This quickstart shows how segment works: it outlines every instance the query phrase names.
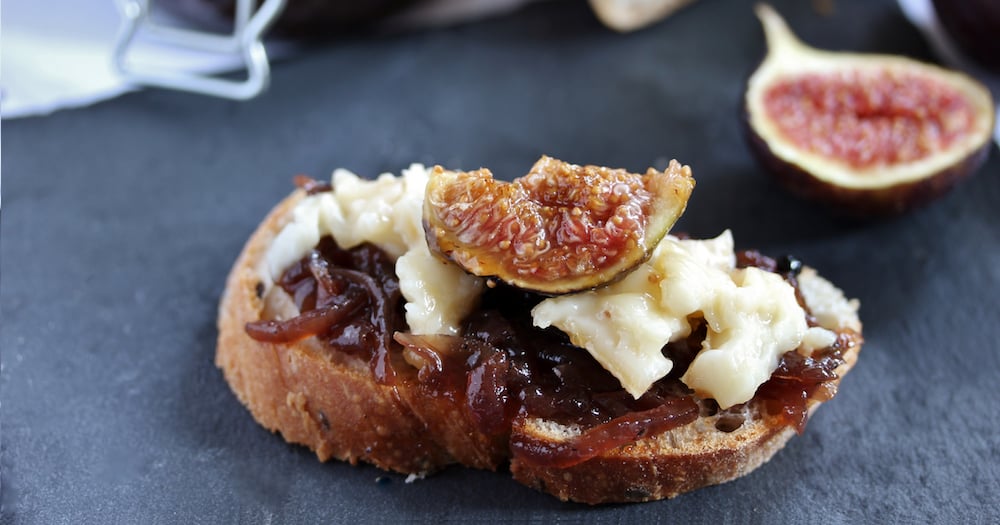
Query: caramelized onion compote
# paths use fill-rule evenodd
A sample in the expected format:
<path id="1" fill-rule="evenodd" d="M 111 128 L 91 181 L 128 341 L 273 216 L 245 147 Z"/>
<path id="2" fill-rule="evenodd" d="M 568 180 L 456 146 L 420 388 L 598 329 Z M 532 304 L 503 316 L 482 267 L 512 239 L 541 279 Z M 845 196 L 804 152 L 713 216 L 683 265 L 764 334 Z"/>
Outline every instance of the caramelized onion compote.
<path id="1" fill-rule="evenodd" d="M 400 355 L 400 346 L 392 340 L 392 333 L 406 328 L 403 312 L 403 301 L 392 259 L 378 247 L 367 243 L 348 250 L 341 249 L 331 236 L 325 236 L 310 253 L 289 267 L 275 283 L 293 298 L 300 312 L 299 316 L 283 321 L 263 320 L 246 324 L 246 331 L 253 338 L 264 342 L 290 343 L 315 335 L 335 350 L 368 359 L 375 378 L 379 383 L 392 383 L 395 378 L 393 362 Z"/>
<path id="2" fill-rule="evenodd" d="M 408 332 L 393 261 L 385 252 L 368 243 L 345 251 L 328 235 L 307 255 L 287 269 L 276 283 L 295 300 L 301 315 L 284 321 L 264 320 L 247 324 L 247 334 L 260 341 L 286 344 L 315 335 L 331 349 L 369 360 L 374 379 L 385 385 L 405 380 L 408 386 L 422 389 L 429 400 L 439 399 L 461 408 L 481 433 L 490 436 L 512 436 L 512 428 L 532 417 L 575 427 L 580 432 L 557 445 L 514 434 L 511 443 L 512 451 L 519 459 L 541 465 L 568 467 L 614 448 L 694 421 L 711 402 L 699 402 L 680 380 L 705 338 L 705 325 L 697 326 L 688 338 L 666 345 L 663 352 L 674 361 L 674 369 L 637 400 L 625 391 L 618 381 L 586 352 L 572 345 L 565 334 L 555 329 L 541 330 L 531 325 L 530 311 L 543 297 L 502 284 L 487 289 L 478 308 L 466 318 L 461 336 L 415 335 Z M 833 395 L 834 370 L 843 362 L 839 343 L 808 357 L 788 351 L 770 380 L 760 387 L 758 394 L 768 412 L 801 432 L 807 418 L 809 400 L 825 400 Z M 791 257 L 775 260 L 753 252 L 740 252 L 737 258 L 739 266 L 754 266 L 783 275 L 794 287 L 801 263 Z M 732 432 L 743 423 L 735 419 L 718 428 Z"/>

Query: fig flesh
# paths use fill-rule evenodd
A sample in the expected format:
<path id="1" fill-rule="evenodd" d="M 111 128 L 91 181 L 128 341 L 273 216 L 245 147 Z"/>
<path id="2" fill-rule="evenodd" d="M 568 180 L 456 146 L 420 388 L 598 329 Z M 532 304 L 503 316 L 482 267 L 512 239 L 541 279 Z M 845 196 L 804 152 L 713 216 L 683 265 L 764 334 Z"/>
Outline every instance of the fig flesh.
<path id="1" fill-rule="evenodd" d="M 856 215 L 888 214 L 899 213 L 921 205 L 948 191 L 955 183 L 976 170 L 987 155 L 994 123 L 993 101 L 988 90 L 969 76 L 898 56 L 821 51 L 807 46 L 797 39 L 779 15 L 767 5 L 758 5 L 755 10 L 763 25 L 768 49 L 765 59 L 749 78 L 744 99 L 745 116 L 751 148 L 760 161 L 791 191 Z"/>
<path id="2" fill-rule="evenodd" d="M 495 180 L 487 168 L 469 172 L 446 171 L 439 166 L 432 170 L 426 190 L 424 205 L 424 230 L 431 251 L 455 263 L 473 275 L 496 278 L 518 288 L 551 295 L 589 289 L 614 281 L 647 259 L 655 247 L 682 214 L 694 185 L 690 168 L 673 160 L 663 173 L 650 168 L 643 176 L 620 169 L 573 165 L 543 155 L 526 176 L 508 182 Z"/>

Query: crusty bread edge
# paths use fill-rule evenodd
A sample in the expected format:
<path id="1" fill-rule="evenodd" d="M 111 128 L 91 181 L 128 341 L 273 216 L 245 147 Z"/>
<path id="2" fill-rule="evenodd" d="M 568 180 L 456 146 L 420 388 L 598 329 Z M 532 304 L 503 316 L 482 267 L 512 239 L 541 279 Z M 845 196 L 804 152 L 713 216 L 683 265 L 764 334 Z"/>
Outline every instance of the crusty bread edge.
<path id="1" fill-rule="evenodd" d="M 216 362 L 233 391 L 261 425 L 282 435 L 286 441 L 304 445 L 315 451 L 321 462 L 333 458 L 351 462 L 366 461 L 384 469 L 407 473 L 425 473 L 455 461 L 427 432 L 426 427 L 399 397 L 395 388 L 373 382 L 366 363 L 320 355 L 316 344 L 272 344 L 256 341 L 245 334 L 245 323 L 260 319 L 264 304 L 257 291 L 267 250 L 280 230 L 291 218 L 294 207 L 306 194 L 299 189 L 278 204 L 249 238 L 231 271 L 219 306 Z"/>
<path id="2" fill-rule="evenodd" d="M 693 490 L 734 480 L 752 472 L 772 458 L 795 434 L 795 430 L 766 416 L 758 420 L 747 422 L 736 433 L 722 433 L 712 428 L 706 428 L 705 442 L 675 443 L 670 432 L 615 449 L 583 463 L 564 469 L 545 468 L 513 460 L 510 468 L 516 480 L 526 485 L 552 494 L 565 501 L 575 501 L 591 504 L 648 501 L 670 498 Z M 522 431 L 539 439 L 554 441 L 552 434 L 532 421 L 527 423 Z M 820 404 L 815 403 L 810 408 L 810 416 Z"/>
<path id="3" fill-rule="evenodd" d="M 795 435 L 795 430 L 769 414 L 753 399 L 744 409 L 746 416 L 744 424 L 734 431 L 726 432 L 714 428 L 720 415 L 702 416 L 694 422 L 665 433 L 614 449 L 586 462 L 567 468 L 547 468 L 512 459 L 511 470 L 516 480 L 531 487 L 554 494 L 561 499 L 594 504 L 617 502 L 648 501 L 669 498 L 700 488 L 733 480 L 748 474 L 768 461 Z M 863 341 L 860 322 L 856 314 L 856 305 L 841 296 L 837 298 L 846 313 L 839 317 L 837 326 L 828 326 L 842 336 L 844 362 L 835 371 L 838 377 L 834 382 L 835 388 L 856 363 Z M 555 443 L 569 438 L 575 433 L 574 429 L 538 419 L 524 421 L 516 430 L 533 439 Z M 831 284 L 808 267 L 802 271 L 809 278 Z M 808 409 L 810 419 L 822 402 L 811 401 Z M 833 288 L 839 296 L 840 289 Z"/>

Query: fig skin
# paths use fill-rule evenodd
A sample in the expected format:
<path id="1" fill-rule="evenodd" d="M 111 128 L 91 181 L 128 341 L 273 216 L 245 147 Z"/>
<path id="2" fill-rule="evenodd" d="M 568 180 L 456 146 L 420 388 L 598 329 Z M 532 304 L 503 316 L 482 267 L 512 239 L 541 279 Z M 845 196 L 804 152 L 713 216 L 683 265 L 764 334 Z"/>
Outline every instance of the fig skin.
<path id="1" fill-rule="evenodd" d="M 543 156 L 525 177 L 509 182 L 497 181 L 486 168 L 470 172 L 447 171 L 438 166 L 432 170 L 425 194 L 423 214 L 423 228 L 430 251 L 440 259 L 454 263 L 472 275 L 496 279 L 514 287 L 546 295 L 555 295 L 597 288 L 622 278 L 647 259 L 683 212 L 695 184 L 690 168 L 673 160 L 663 173 L 651 168 L 643 175 L 597 166 L 579 166 Z"/>
<path id="2" fill-rule="evenodd" d="M 974 79 L 963 74 L 898 56 L 821 51 L 808 47 L 797 39 L 777 13 L 766 4 L 758 4 L 755 10 L 765 29 L 769 51 L 758 68 L 748 79 L 744 96 L 742 118 L 747 142 L 755 158 L 784 187 L 795 195 L 826 205 L 838 214 L 862 218 L 893 216 L 924 206 L 944 194 L 979 168 L 988 156 L 994 123 L 993 101 L 988 90 Z M 848 163 L 804 150 L 782 135 L 765 111 L 763 97 L 768 87 L 791 80 L 804 73 L 818 71 L 820 75 L 846 71 L 868 72 L 881 71 L 917 76 L 950 88 L 969 104 L 974 117 L 964 135 L 948 148 L 932 152 L 921 158 L 890 164 L 856 167 Z"/>
<path id="3" fill-rule="evenodd" d="M 856 218 L 890 217 L 923 207 L 945 194 L 959 182 L 978 169 L 987 159 L 991 143 L 987 143 L 958 163 L 929 177 L 908 183 L 875 189 L 851 189 L 816 178 L 812 173 L 793 163 L 785 162 L 772 153 L 768 144 L 749 127 L 748 119 L 744 118 L 751 151 L 755 158 L 783 187 L 796 196 L 825 205 L 838 214 Z"/>
<path id="4" fill-rule="evenodd" d="M 994 71 L 1000 71 L 1000 3 L 995 0 L 933 0 L 937 17 L 948 34 L 966 54 L 982 65 Z"/>

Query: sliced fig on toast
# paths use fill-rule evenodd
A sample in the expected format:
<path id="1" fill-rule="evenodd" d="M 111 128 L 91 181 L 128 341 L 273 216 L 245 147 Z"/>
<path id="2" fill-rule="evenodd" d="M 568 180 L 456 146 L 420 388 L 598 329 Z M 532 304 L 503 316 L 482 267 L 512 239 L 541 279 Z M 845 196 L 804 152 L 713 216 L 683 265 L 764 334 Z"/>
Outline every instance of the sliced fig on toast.
<path id="1" fill-rule="evenodd" d="M 990 93 L 983 85 L 966 75 L 898 56 L 821 51 L 801 43 L 771 6 L 757 5 L 756 12 L 763 25 L 768 49 L 767 56 L 748 80 L 744 104 L 749 143 L 757 158 L 793 193 L 829 204 L 853 215 L 880 215 L 900 213 L 926 203 L 946 192 L 958 181 L 975 171 L 986 158 L 994 123 L 994 106 Z"/>
<path id="2" fill-rule="evenodd" d="M 426 190 L 424 206 L 424 230 L 431 250 L 477 276 L 493 277 L 516 287 L 545 294 L 560 294 L 592 288 L 614 281 L 647 259 L 662 238 L 682 214 L 694 185 L 690 168 L 673 160 L 664 172 L 651 169 L 641 176 L 622 169 L 575 165 L 543 156 L 527 175 L 511 182 L 495 180 L 488 169 L 466 172 L 447 171 L 437 166 L 432 172 Z"/>

